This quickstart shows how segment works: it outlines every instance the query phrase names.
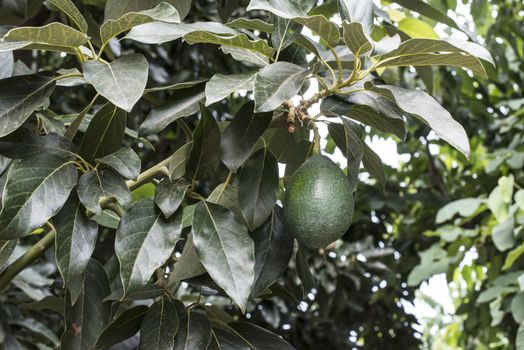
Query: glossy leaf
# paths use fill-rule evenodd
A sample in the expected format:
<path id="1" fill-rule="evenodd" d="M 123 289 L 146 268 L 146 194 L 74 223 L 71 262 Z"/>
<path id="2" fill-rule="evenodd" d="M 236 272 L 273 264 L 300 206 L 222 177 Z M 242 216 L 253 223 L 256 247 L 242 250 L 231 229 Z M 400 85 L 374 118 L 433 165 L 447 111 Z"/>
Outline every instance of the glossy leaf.
<path id="1" fill-rule="evenodd" d="M 288 62 L 277 62 L 263 68 L 255 77 L 254 86 L 255 112 L 267 112 L 272 111 L 279 107 L 283 102 L 290 99 L 295 96 L 303 85 L 307 72 L 304 68 Z"/>
<path id="2" fill-rule="evenodd" d="M 117 318 L 108 325 L 103 331 L 96 343 L 95 349 L 106 349 L 111 346 L 129 338 L 136 334 L 140 329 L 142 322 L 148 311 L 148 307 L 144 305 L 138 305 L 125 311 Z"/>
<path id="3" fill-rule="evenodd" d="M 222 100 L 226 98 L 231 94 L 240 90 L 246 90 L 250 91 L 253 90 L 253 83 L 257 72 L 250 73 L 244 73 L 229 75 L 215 74 L 208 82 L 205 88 L 206 106 Z"/>
<path id="4" fill-rule="evenodd" d="M 307 13 L 313 6 L 315 2 L 311 0 L 288 0 L 284 1 L 264 0 L 251 0 L 247 8 L 247 11 L 258 10 L 265 10 L 270 12 L 280 17 L 285 18 L 305 17 Z"/>
<path id="5" fill-rule="evenodd" d="M 119 149 L 124 138 L 126 121 L 127 117 L 126 112 L 109 103 L 100 108 L 90 122 L 79 148 L 79 153 L 85 160 L 89 162 L 96 158 L 101 158 L 113 153 Z"/>
<path id="6" fill-rule="evenodd" d="M 203 179 L 209 176 L 217 167 L 220 161 L 220 133 L 216 121 L 207 108 L 202 105 L 200 106 L 201 114 L 201 118 L 193 134 L 193 145 L 187 165 L 187 174 L 189 178 L 198 179 Z"/>
<path id="7" fill-rule="evenodd" d="M 50 4 L 57 8 L 67 16 L 70 20 L 81 32 L 86 33 L 88 29 L 88 25 L 86 21 L 78 9 L 71 0 L 48 0 Z"/>
<path id="8" fill-rule="evenodd" d="M 65 286 L 69 289 L 72 303 L 75 303 L 82 292 L 84 284 L 84 272 L 87 267 L 95 247 L 98 233 L 98 227 L 96 223 L 87 218 L 84 207 L 81 204 L 76 194 L 72 194 L 53 222 L 56 230 L 56 240 L 55 251 L 57 266 L 62 276 Z"/>
<path id="9" fill-rule="evenodd" d="M 51 94 L 55 86 L 55 82 L 52 78 L 36 74 L 32 75 L 17 76 L 0 80 L 0 91 L 3 91 L 0 95 L 0 137 L 4 137 L 19 128 L 29 117 L 31 113 L 44 103 Z"/>
<path id="10" fill-rule="evenodd" d="M 187 89 L 178 90 L 167 102 L 151 111 L 139 128 L 139 135 L 146 136 L 160 132 L 170 124 L 178 119 L 198 112 L 199 108 L 199 102 L 202 102 L 205 96 L 204 89 L 204 84 L 198 84 Z"/>
<path id="11" fill-rule="evenodd" d="M 254 324 L 245 322 L 235 322 L 228 324 L 231 327 L 246 340 L 256 349 L 265 350 L 279 349 L 280 350 L 293 350 L 294 348 L 287 342 L 279 336 L 269 331 Z"/>
<path id="12" fill-rule="evenodd" d="M 142 96 L 148 79 L 148 63 L 145 57 L 140 54 L 129 54 L 121 57 L 109 63 L 93 60 L 89 60 L 83 64 L 84 78 L 95 87 L 98 93 L 106 98 L 116 106 L 128 112 L 130 112 L 133 107 Z"/>
<path id="13" fill-rule="evenodd" d="M 268 57 L 272 57 L 274 53 L 274 49 L 268 45 L 266 41 L 262 39 L 251 40 L 248 36 L 242 33 L 228 36 L 215 34 L 208 31 L 192 31 L 184 36 L 184 40 L 190 44 L 203 43 L 223 45 L 251 50 L 262 54 Z"/>
<path id="14" fill-rule="evenodd" d="M 213 339 L 216 344 L 212 344 L 210 349 L 219 349 L 240 350 L 247 350 L 251 349 L 247 342 L 245 341 L 239 336 L 217 328 L 213 328 Z"/>
<path id="15" fill-rule="evenodd" d="M 123 178 L 109 169 L 99 169 L 85 173 L 79 178 L 77 191 L 80 200 L 85 207 L 97 215 L 101 215 L 102 211 L 99 202 L 103 197 L 115 198 L 123 207 L 127 207 L 131 201 L 131 194 Z"/>
<path id="16" fill-rule="evenodd" d="M 357 188 L 358 184 L 358 175 L 364 151 L 362 145 L 363 143 L 359 136 L 349 127 L 347 123 L 343 123 L 342 125 L 338 124 L 330 124 L 328 128 L 329 132 L 335 143 L 340 149 L 346 158 L 347 160 L 347 168 L 348 176 L 351 186 L 354 192 Z"/>
<path id="17" fill-rule="evenodd" d="M 187 0 L 107 0 L 105 7 L 104 15 L 106 20 L 113 19 L 117 19 L 129 12 L 137 12 L 146 10 L 151 9 L 163 2 L 168 4 L 174 6 L 180 14 L 180 17 L 184 17 L 187 13 L 188 9 Z"/>
<path id="18" fill-rule="evenodd" d="M 185 197 L 186 192 L 191 185 L 189 181 L 183 178 L 177 180 L 173 182 L 169 178 L 165 178 L 156 186 L 155 197 L 155 202 L 162 212 L 167 219 L 177 211 Z"/>
<path id="19" fill-rule="evenodd" d="M 262 224 L 269 216 L 275 204 L 279 187 L 279 182 L 278 163 L 275 157 L 267 148 L 263 148 L 251 156 L 243 167 L 239 177 L 238 194 L 239 203 L 244 217 L 250 229 L 253 230 Z"/>
<path id="20" fill-rule="evenodd" d="M 362 142 L 363 150 L 362 165 L 363 163 L 364 168 L 368 171 L 370 175 L 374 177 L 381 186 L 384 190 L 387 182 L 383 164 L 380 156 L 375 153 L 365 142 Z"/>
<path id="21" fill-rule="evenodd" d="M 139 349 L 150 350 L 173 350 L 174 344 L 174 338 L 177 332 L 179 325 L 179 319 L 175 305 L 172 301 L 165 297 L 163 297 L 152 305 L 143 318 L 140 330 L 140 342 Z"/>
<path id="22" fill-rule="evenodd" d="M 255 297 L 261 294 L 279 278 L 285 271 L 293 253 L 293 246 L 294 238 L 285 229 L 283 222 L 282 210 L 279 206 L 275 206 L 271 215 L 265 222 L 254 231 L 252 235 L 255 246 L 255 281 L 251 292 L 251 296 Z"/>
<path id="23" fill-rule="evenodd" d="M 202 263 L 211 277 L 236 303 L 244 312 L 254 278 L 254 267 L 255 263 L 254 250 L 254 244 L 248 234 L 247 228 L 236 218 L 232 212 L 217 205 L 200 201 L 195 210 L 192 232 L 195 248 Z"/>
<path id="24" fill-rule="evenodd" d="M 278 16 L 274 16 L 273 19 L 274 24 L 272 33 L 271 38 L 272 46 L 277 49 L 278 54 L 283 50 L 291 45 L 302 29 L 302 25 L 301 24 L 290 19 L 286 19 Z"/>
<path id="25" fill-rule="evenodd" d="M 221 140 L 221 158 L 225 165 L 231 170 L 236 172 L 240 167 L 248 158 L 252 151 L 256 143 L 270 124 L 272 117 L 272 113 L 253 113 L 254 106 L 253 102 L 248 102 L 239 109 L 230 125 L 224 131 Z"/>
<path id="26" fill-rule="evenodd" d="M 173 251 L 176 243 L 180 238 L 182 218 L 181 212 L 167 220 L 163 216 L 161 212 L 155 208 L 153 200 L 142 200 L 135 203 L 127 210 L 122 218 L 116 234 L 115 245 L 115 251 L 120 263 L 120 273 L 123 287 L 126 295 L 130 294 L 146 284 L 156 269 L 164 264 Z"/>
<path id="27" fill-rule="evenodd" d="M 246 222 L 241 211 L 240 206 L 238 199 L 238 189 L 232 184 L 230 184 L 225 187 L 225 182 L 216 187 L 206 200 L 210 203 L 216 204 L 230 210 L 236 217 L 238 219 L 247 226 Z"/>
<path id="28" fill-rule="evenodd" d="M 44 154 L 54 155 L 68 159 L 75 159 L 75 147 L 70 141 L 59 135 L 54 133 L 43 136 L 38 135 L 36 132 L 32 132 L 24 128 L 20 128 L 14 132 L 0 139 L 0 154 L 11 159 L 25 159 Z"/>
<path id="29" fill-rule="evenodd" d="M 346 20 L 349 22 L 357 22 L 361 24 L 364 32 L 369 35 L 372 33 L 374 17 L 373 19 L 373 0 L 337 0 L 338 4 L 339 12 L 342 20 Z"/>
<path id="30" fill-rule="evenodd" d="M 177 261 L 169 278 L 169 285 L 171 286 L 177 282 L 204 274 L 206 270 L 200 261 L 195 249 L 191 232 L 187 237 L 187 239 L 184 248 L 180 257 Z"/>
<path id="31" fill-rule="evenodd" d="M 186 165 L 189 160 L 191 151 L 193 145 L 192 140 L 182 146 L 175 152 L 171 158 L 168 166 L 168 170 L 170 175 L 170 179 L 173 181 L 182 177 L 183 177 L 186 171 Z"/>
<path id="32" fill-rule="evenodd" d="M 206 350 L 211 341 L 211 325 L 205 314 L 198 310 L 189 309 L 184 315 L 180 317 L 180 324 L 179 331 L 176 336 L 174 350 L 187 350 L 191 349 L 200 350 Z"/>
<path id="33" fill-rule="evenodd" d="M 221 46 L 220 50 L 221 49 L 224 54 L 230 54 L 235 60 L 252 64 L 259 67 L 263 67 L 269 64 L 269 60 L 268 57 L 256 51 L 252 51 L 247 49 L 229 46 Z"/>
<path id="34" fill-rule="evenodd" d="M 322 15 L 316 15 L 312 16 L 297 18 L 295 20 L 311 30 L 312 32 L 316 34 L 321 38 L 326 41 L 327 44 L 333 47 L 337 46 L 340 40 L 340 36 L 339 29 L 336 24 L 332 22 L 327 19 Z"/>
<path id="35" fill-rule="evenodd" d="M 341 25 L 343 26 L 344 40 L 349 49 L 356 55 L 361 56 L 372 51 L 373 49 L 373 42 L 369 36 L 367 36 L 363 29 L 362 24 L 358 22 L 345 22 Z"/>
<path id="36" fill-rule="evenodd" d="M 87 42 L 89 38 L 86 34 L 78 31 L 73 28 L 58 22 L 53 22 L 41 27 L 20 27 L 12 29 L 2 38 L 6 42 L 26 42 L 26 45 L 31 44 L 40 44 L 54 46 L 75 48 L 80 46 Z"/>
<path id="37" fill-rule="evenodd" d="M 238 18 L 230 22 L 226 23 L 227 26 L 236 29 L 240 29 L 257 30 L 262 32 L 271 33 L 273 30 L 273 25 L 264 21 L 259 19 L 242 18 Z"/>
<path id="38" fill-rule="evenodd" d="M 3 209 L 0 215 L 0 239 L 4 240 L 17 238 L 29 235 L 31 231 L 43 225 L 62 208 L 77 181 L 77 171 L 74 165 L 65 162 L 60 158 L 49 156 L 43 156 L 25 160 L 17 161 L 10 167 L 2 198 Z M 54 196 L 49 196 L 50 192 Z"/>
<path id="39" fill-rule="evenodd" d="M 123 147 L 112 153 L 108 155 L 101 158 L 95 159 L 96 162 L 106 165 L 112 168 L 125 178 L 128 179 L 136 180 L 136 179 L 140 173 L 141 164 L 141 160 L 134 150 L 130 147 Z"/>

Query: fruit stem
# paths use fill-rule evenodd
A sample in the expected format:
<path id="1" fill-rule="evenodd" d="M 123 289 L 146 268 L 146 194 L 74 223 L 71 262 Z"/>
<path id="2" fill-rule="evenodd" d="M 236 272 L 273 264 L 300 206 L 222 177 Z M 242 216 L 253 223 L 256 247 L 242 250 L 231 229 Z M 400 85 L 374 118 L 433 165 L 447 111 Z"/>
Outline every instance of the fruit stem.
<path id="1" fill-rule="evenodd" d="M 313 132 L 314 136 L 313 141 L 313 146 L 312 153 L 315 155 L 319 155 L 321 154 L 320 137 L 319 131 L 317 126 L 313 121 L 312 126 L 313 124 Z"/>

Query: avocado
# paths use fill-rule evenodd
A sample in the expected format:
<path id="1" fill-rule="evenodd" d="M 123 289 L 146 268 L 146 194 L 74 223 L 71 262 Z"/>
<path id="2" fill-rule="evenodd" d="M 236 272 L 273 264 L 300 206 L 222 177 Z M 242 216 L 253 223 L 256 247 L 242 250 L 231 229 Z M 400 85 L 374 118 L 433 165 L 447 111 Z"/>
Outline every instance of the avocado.
<path id="1" fill-rule="evenodd" d="M 288 185 L 284 202 L 284 219 L 286 227 L 293 236 L 301 243 L 312 248 L 324 248 L 344 235 L 351 223 L 354 207 L 354 201 L 349 181 L 338 165 L 325 156 L 314 155 L 309 158 L 297 169 Z"/>

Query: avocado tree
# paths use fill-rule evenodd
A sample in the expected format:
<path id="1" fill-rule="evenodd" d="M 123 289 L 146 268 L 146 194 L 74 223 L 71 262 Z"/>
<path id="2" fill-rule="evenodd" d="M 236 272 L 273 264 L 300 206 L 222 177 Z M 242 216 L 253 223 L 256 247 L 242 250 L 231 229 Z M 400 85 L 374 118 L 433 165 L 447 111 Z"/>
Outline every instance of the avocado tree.
<path id="1" fill-rule="evenodd" d="M 413 33 L 413 20 L 402 25 L 371 1 L 343 0 L 316 5 L 316 1 L 227 1 L 218 5 L 207 1 L 82 1 L 58 0 L 17 2 L 3 0 L 1 9 L 0 154 L 2 158 L 0 230 L 0 340 L 5 348 L 105 349 L 120 343 L 123 348 L 158 349 L 257 348 L 282 349 L 301 347 L 301 339 L 258 326 L 254 316 L 274 299 L 299 304 L 318 293 L 308 257 L 334 250 L 350 224 L 360 222 L 359 192 L 371 189 L 358 187 L 361 164 L 381 189 L 387 181 L 381 159 L 363 140 L 370 133 L 392 134 L 402 141 L 413 118 L 418 120 L 467 158 L 471 152 L 465 130 L 433 97 L 421 90 L 388 84 L 388 71 L 414 66 L 420 76 L 428 76 L 428 66 L 449 66 L 467 69 L 469 74 L 485 79 L 493 61 L 488 50 L 473 41 L 442 39 Z M 432 6 L 416 1 L 397 1 L 404 7 L 460 30 L 460 26 Z M 323 154 L 319 125 L 328 125 L 328 148 L 336 145 L 347 160 L 344 172 Z M 384 339 L 406 331 L 415 343 L 406 315 L 399 311 L 401 327 L 377 337 Z M 332 347 L 348 345 L 348 334 L 331 334 Z M 359 252 L 370 243 L 354 242 L 347 252 Z M 373 249 L 368 256 L 391 255 L 391 249 Z M 351 344 L 369 349 L 375 340 L 358 340 Z"/>

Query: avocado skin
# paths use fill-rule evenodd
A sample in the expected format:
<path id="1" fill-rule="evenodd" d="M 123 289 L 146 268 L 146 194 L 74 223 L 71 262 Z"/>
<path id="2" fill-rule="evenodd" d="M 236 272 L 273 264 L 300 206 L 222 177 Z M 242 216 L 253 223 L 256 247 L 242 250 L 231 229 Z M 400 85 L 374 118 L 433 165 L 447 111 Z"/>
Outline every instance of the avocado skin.
<path id="1" fill-rule="evenodd" d="M 354 207 L 354 201 L 349 181 L 338 165 L 325 156 L 314 155 L 309 158 L 297 169 L 288 186 L 283 207 L 285 224 L 290 233 L 301 243 L 312 248 L 324 248 L 344 235 L 351 223 Z"/>

